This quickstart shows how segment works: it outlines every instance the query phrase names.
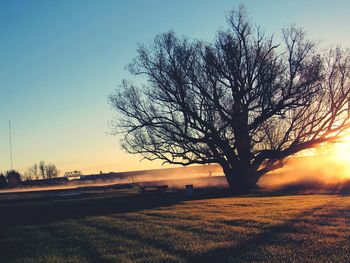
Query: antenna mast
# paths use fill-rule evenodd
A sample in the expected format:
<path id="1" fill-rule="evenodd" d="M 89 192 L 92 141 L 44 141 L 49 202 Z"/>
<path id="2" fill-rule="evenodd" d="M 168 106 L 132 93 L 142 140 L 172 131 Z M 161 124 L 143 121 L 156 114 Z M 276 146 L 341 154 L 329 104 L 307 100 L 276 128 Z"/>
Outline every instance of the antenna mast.
<path id="1" fill-rule="evenodd" d="M 11 131 L 11 122 L 9 119 L 9 136 L 10 152 L 10 156 L 11 166 L 11 170 L 13 170 L 13 165 L 12 150 L 12 146 Z"/>

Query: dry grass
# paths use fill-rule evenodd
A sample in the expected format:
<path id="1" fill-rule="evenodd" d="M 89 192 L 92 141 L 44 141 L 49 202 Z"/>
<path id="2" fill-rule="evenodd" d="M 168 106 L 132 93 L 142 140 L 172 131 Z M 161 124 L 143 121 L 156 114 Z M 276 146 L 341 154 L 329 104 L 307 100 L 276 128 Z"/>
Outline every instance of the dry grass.
<path id="1" fill-rule="evenodd" d="M 120 201 L 121 197 L 110 197 L 103 199 L 96 193 L 85 198 L 79 197 L 61 200 L 31 201 L 9 201 L 0 203 L 0 208 L 9 215 L 0 214 L 1 227 L 0 246 L 0 262 L 142 262 L 350 262 L 349 250 L 350 196 L 316 196 L 244 197 L 222 197 L 200 198 L 196 200 L 184 200 L 175 196 L 163 196 L 151 195 L 144 197 L 136 196 Z M 17 209 L 25 210 L 28 215 L 18 214 Z M 39 214 L 46 212 L 41 219 L 36 222 Z M 72 213 L 74 209 L 82 209 L 76 213 Z M 16 215 L 23 218 L 12 220 Z"/>

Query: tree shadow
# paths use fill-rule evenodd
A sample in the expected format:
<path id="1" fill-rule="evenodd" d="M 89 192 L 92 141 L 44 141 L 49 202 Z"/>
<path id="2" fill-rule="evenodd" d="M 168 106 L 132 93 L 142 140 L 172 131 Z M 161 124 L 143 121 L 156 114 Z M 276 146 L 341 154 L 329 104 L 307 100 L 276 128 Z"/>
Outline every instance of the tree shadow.
<path id="1" fill-rule="evenodd" d="M 290 255 L 299 259 L 295 262 L 306 261 L 309 259 L 303 258 L 303 252 L 298 256 L 298 250 L 303 250 L 305 245 L 309 246 L 308 242 L 322 244 L 322 239 L 333 238 L 337 237 L 335 233 L 329 232 L 312 232 L 315 226 L 334 226 L 334 220 L 348 218 L 350 215 L 350 206 L 339 209 L 329 209 L 329 205 L 335 205 L 329 203 L 304 211 L 292 219 L 286 221 L 281 224 L 269 227 L 259 234 L 255 235 L 236 245 L 214 249 L 200 255 L 195 255 L 188 258 L 188 262 L 294 262 Z M 339 246 L 327 247 L 327 244 L 323 244 L 322 246 L 314 247 L 309 251 L 308 255 L 315 253 L 318 256 L 322 255 L 326 257 L 347 257 L 346 263 L 350 260 L 348 253 L 343 253 L 339 250 Z M 344 227 L 348 227 L 349 223 Z M 344 261 L 336 261 L 339 262 L 346 262 Z M 266 249 L 269 247 L 273 249 Z"/>
<path id="2" fill-rule="evenodd" d="M 98 195 L 85 196 L 59 197 L 51 197 L 39 199 L 18 200 L 3 202 L 0 203 L 0 225 L 5 226 L 12 225 L 25 224 L 29 225 L 42 224 L 70 219 L 82 218 L 88 216 L 109 215 L 109 214 L 141 211 L 147 209 L 151 209 L 161 207 L 165 207 L 180 203 L 189 200 L 199 200 L 217 198 L 224 198 L 233 195 L 229 189 L 213 189 L 209 190 L 199 190 L 193 198 L 186 198 L 184 191 L 178 191 L 163 193 L 153 193 L 141 194 L 135 193 L 127 196 L 105 197 L 101 197 Z"/>
<path id="3" fill-rule="evenodd" d="M 322 239 L 326 239 L 335 235 L 334 233 L 320 232 L 313 232 L 315 227 L 338 227 L 338 219 L 342 221 L 350 217 L 350 206 L 339 208 L 332 208 L 335 204 L 331 202 L 328 203 L 306 210 L 289 220 L 277 225 L 270 225 L 262 222 L 251 220 L 230 220 L 223 223 L 235 226 L 241 226 L 245 228 L 253 227 L 262 230 L 260 234 L 250 235 L 244 239 L 238 238 L 239 243 L 235 245 L 213 249 L 203 253 L 192 254 L 190 250 L 183 249 L 173 247 L 172 242 L 146 235 L 140 235 L 139 233 L 101 222 L 85 220 L 79 221 L 80 224 L 97 229 L 100 232 L 113 236 L 115 235 L 125 239 L 137 241 L 146 246 L 152 247 L 167 254 L 177 258 L 182 261 L 187 262 L 290 262 L 296 259 L 300 261 L 307 260 L 303 257 L 303 253 L 297 255 L 298 251 L 302 249 L 309 241 L 313 244 L 322 244 L 322 246 L 315 248 L 313 253 L 311 250 L 306 255 L 311 256 L 315 253 L 315 261 L 321 255 L 328 259 L 342 252 L 342 257 L 347 257 L 345 252 L 340 250 L 338 246 L 333 247 L 323 243 Z M 282 249 L 279 251 L 274 250 L 270 251 L 266 249 L 268 247 L 276 247 Z M 285 253 L 285 248 L 289 249 L 289 253 Z M 349 224 L 347 220 L 347 225 L 343 225 L 344 228 Z M 187 230 L 193 234 L 193 230 Z M 290 257 L 293 253 L 293 259 Z"/>
<path id="4" fill-rule="evenodd" d="M 99 223 L 88 221 L 79 222 L 83 225 L 94 228 L 98 230 L 99 232 L 107 234 L 112 236 L 116 235 L 125 240 L 131 240 L 136 241 L 145 246 L 152 247 L 162 252 L 160 253 L 170 255 L 174 258 L 184 260 L 183 253 L 180 253 L 169 244 L 156 239 L 140 235 L 136 233 L 125 230 L 107 224 L 103 225 Z M 132 260 L 139 261 L 135 258 L 132 258 Z M 167 262 L 171 262 L 168 259 Z M 134 248 L 130 248 L 131 250 Z M 142 258 L 140 258 L 143 262 Z"/>
<path id="5" fill-rule="evenodd" d="M 343 229 L 349 226 L 350 206 L 333 201 L 304 211 L 278 225 L 272 225 L 259 220 L 234 218 L 227 220 L 220 221 L 219 227 L 223 224 L 235 227 L 249 228 L 258 230 L 259 234 L 250 234 L 257 231 L 248 231 L 246 235 L 235 238 L 235 232 L 228 236 L 231 240 L 225 239 L 227 245 L 221 245 L 217 248 L 196 253 L 181 246 L 173 247 L 174 242 L 184 242 L 169 236 L 169 243 L 166 238 L 149 235 L 141 235 L 136 231 L 131 231 L 112 224 L 104 224 L 98 220 L 83 218 L 87 216 L 96 216 L 103 215 L 118 220 L 118 213 L 132 212 L 174 205 L 188 200 L 182 192 L 161 194 L 152 193 L 145 195 L 140 195 L 82 200 L 77 197 L 68 199 L 61 202 L 49 202 L 36 207 L 35 203 L 18 204 L 14 206 L 5 207 L 5 214 L 0 214 L 0 222 L 1 228 L 18 224 L 40 224 L 76 218 L 80 219 L 77 223 L 87 227 L 95 228 L 97 232 L 110 237 L 118 236 L 123 240 L 133 240 L 142 246 L 154 248 L 162 254 L 166 254 L 173 258 L 188 262 L 291 262 L 291 253 L 300 261 L 305 254 L 295 255 L 306 246 L 311 246 L 306 242 L 311 241 L 315 244 L 319 244 L 325 239 L 338 237 L 331 231 L 342 231 L 339 226 Z M 82 237 L 76 244 L 84 255 L 102 262 L 106 262 L 106 258 L 99 254 L 95 247 Z M 196 197 L 190 200 L 198 200 L 231 196 L 230 192 L 218 191 L 208 191 L 198 192 Z M 331 245 L 324 244 L 316 249 L 319 254 L 324 255 L 327 260 L 334 254 L 347 257 L 339 247 L 335 251 Z M 184 231 L 190 235 L 207 236 L 206 230 L 194 229 L 185 229 L 179 228 L 178 231 Z M 62 241 L 67 238 L 65 234 L 57 238 Z M 325 227 L 313 233 L 315 227 Z M 165 222 L 166 226 L 176 227 Z M 152 222 L 149 222 L 148 226 L 152 227 Z"/>

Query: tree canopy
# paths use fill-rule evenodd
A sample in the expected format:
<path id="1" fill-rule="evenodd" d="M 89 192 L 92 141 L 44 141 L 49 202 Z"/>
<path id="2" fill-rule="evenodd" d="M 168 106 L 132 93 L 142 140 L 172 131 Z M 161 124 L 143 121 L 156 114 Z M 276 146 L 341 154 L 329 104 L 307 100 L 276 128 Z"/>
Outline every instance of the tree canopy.
<path id="1" fill-rule="evenodd" d="M 21 175 L 18 171 L 14 170 L 8 170 L 5 174 L 5 176 L 7 180 L 8 185 L 11 186 L 18 186 L 21 182 Z"/>
<path id="2" fill-rule="evenodd" d="M 348 50 L 339 47 L 323 50 L 312 41 L 308 40 L 303 30 L 294 26 L 282 30 L 282 41 L 278 44 L 272 36 L 268 36 L 248 19 L 244 7 L 231 11 L 227 17 L 228 29 L 218 32 L 212 43 L 179 37 L 173 31 L 157 35 L 151 45 L 140 45 L 137 56 L 127 69 L 137 78 L 134 82 L 124 80 L 120 88 L 108 98 L 118 114 L 114 122 L 114 132 L 122 134 L 122 147 L 129 153 L 140 154 L 147 160 L 161 159 L 166 163 L 183 165 L 217 163 L 221 165 L 231 187 L 238 189 L 249 189 L 255 186 L 260 176 L 272 170 L 280 167 L 284 158 L 325 142 L 339 138 L 349 128 L 350 68 L 350 58 Z"/>

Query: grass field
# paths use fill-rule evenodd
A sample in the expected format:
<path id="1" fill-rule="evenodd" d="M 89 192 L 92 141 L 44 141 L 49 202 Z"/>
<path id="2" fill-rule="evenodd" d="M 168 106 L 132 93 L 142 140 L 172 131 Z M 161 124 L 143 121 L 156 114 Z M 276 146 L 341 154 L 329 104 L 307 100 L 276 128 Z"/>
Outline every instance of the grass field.
<path id="1" fill-rule="evenodd" d="M 102 191 L 92 190 L 79 193 L 54 194 L 30 193 L 19 195 L 0 195 L 0 262 L 171 262 L 350 262 L 350 196 L 321 195 L 291 196 L 253 196 L 231 197 L 224 190 L 198 193 L 194 199 L 188 200 L 180 192 L 141 195 L 132 189 L 118 190 L 112 189 Z"/>

